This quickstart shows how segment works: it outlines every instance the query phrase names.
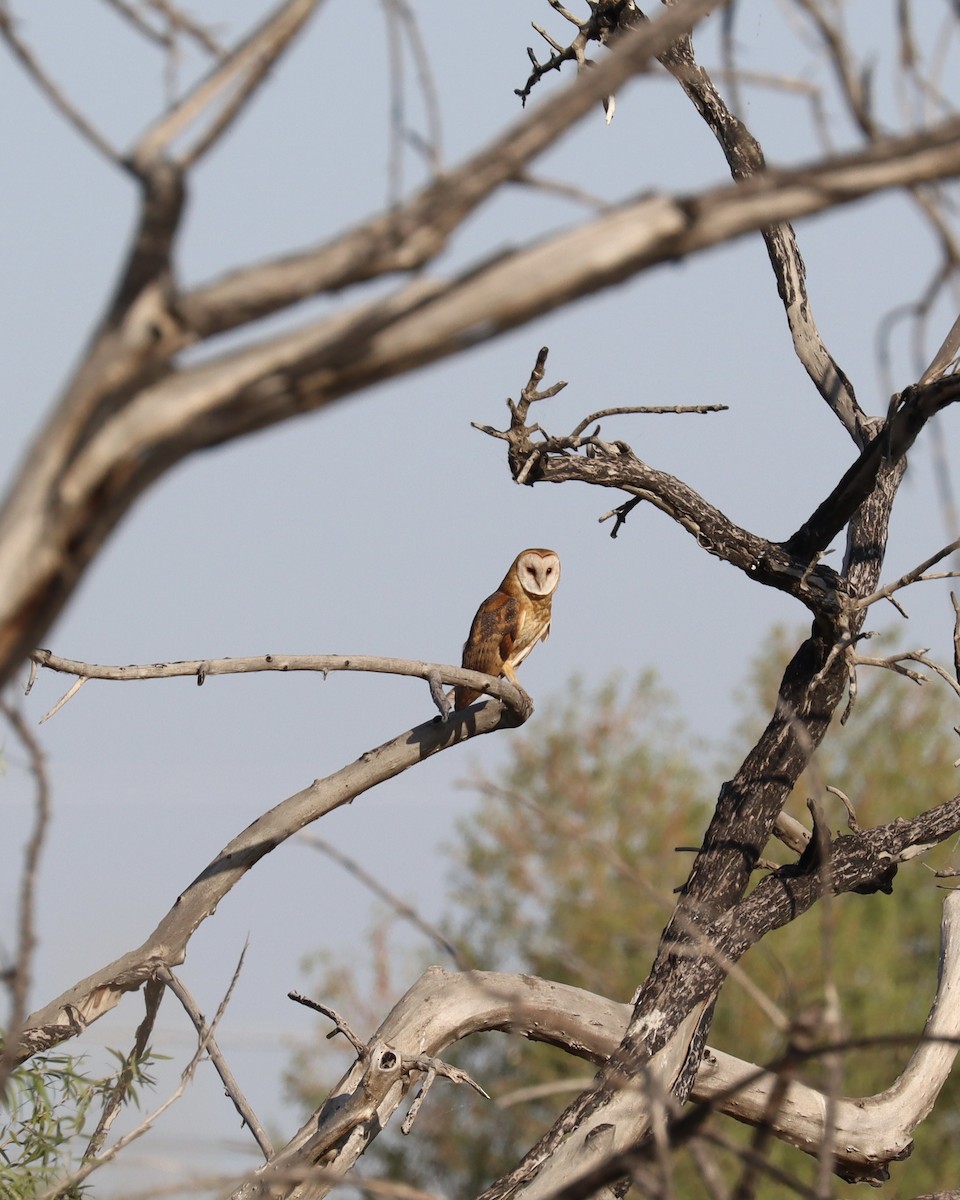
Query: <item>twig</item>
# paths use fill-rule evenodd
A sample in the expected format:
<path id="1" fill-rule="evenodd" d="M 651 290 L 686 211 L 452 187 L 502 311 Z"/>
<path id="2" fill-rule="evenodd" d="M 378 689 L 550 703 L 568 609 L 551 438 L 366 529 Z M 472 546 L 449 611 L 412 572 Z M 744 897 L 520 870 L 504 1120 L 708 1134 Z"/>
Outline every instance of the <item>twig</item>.
<path id="1" fill-rule="evenodd" d="M 401 1132 L 405 1135 L 409 1135 L 425 1098 L 437 1076 L 437 1070 L 431 1065 L 426 1072 L 422 1084 L 409 1109 L 401 1125 Z"/>
<path id="2" fill-rule="evenodd" d="M 713 404 L 693 406 L 655 406 L 617 407 L 600 410 L 585 417 L 569 435 L 571 439 L 577 439 L 591 423 L 610 416 L 620 415 L 641 414 L 704 414 L 729 410 L 729 406 L 724 404 Z"/>
<path id="3" fill-rule="evenodd" d="M 52 717 L 63 708 L 66 704 L 80 689 L 87 681 L 87 677 L 78 677 L 67 691 L 48 712 L 41 717 L 39 723 L 42 724 Z"/>
<path id="4" fill-rule="evenodd" d="M 5 7 L 0 6 L 0 34 L 39 88 L 74 128 L 114 165 L 123 166 L 121 155 L 99 131 L 64 94 L 16 31 L 16 20 Z"/>
<path id="5" fill-rule="evenodd" d="M 191 16 L 166 0 L 146 0 L 147 4 L 167 20 L 173 29 L 181 31 L 190 37 L 214 58 L 223 59 L 226 55 L 226 50 L 206 27 L 193 20 Z"/>
<path id="6" fill-rule="evenodd" d="M 960 682 L 936 661 L 927 656 L 927 649 L 894 654 L 886 658 L 877 658 L 854 655 L 853 659 L 856 665 L 866 665 L 891 670 L 921 685 L 927 681 L 927 677 L 902 665 L 905 662 L 916 662 L 926 667 L 944 680 L 959 698 L 960 696 Z"/>
<path id="7" fill-rule="evenodd" d="M 324 853 L 353 875 L 366 887 L 389 905 L 398 916 L 414 925 L 454 962 L 459 970 L 470 970 L 474 965 L 466 959 L 460 950 L 435 926 L 428 922 L 410 905 L 390 891 L 358 862 L 341 851 L 324 839 L 315 834 L 302 832 L 297 840 Z"/>
<path id="8" fill-rule="evenodd" d="M 338 1033 L 342 1034 L 352 1046 L 360 1061 L 365 1061 L 369 1056 L 369 1047 L 357 1036 L 349 1025 L 334 1009 L 319 1002 L 313 1000 L 296 991 L 289 991 L 288 998 L 317 1012 L 326 1017 L 337 1027 L 326 1036 L 328 1040 L 333 1038 Z"/>
<path id="9" fill-rule="evenodd" d="M 622 525 L 626 524 L 626 519 L 630 512 L 642 502 L 642 497 L 637 496 L 602 515 L 597 520 L 601 523 L 613 517 L 617 518 L 610 534 L 610 538 L 616 538 Z"/>
<path id="10" fill-rule="evenodd" d="M 959 577 L 960 571 L 937 572 L 930 575 L 926 574 L 929 568 L 956 551 L 960 548 L 960 537 L 943 548 L 898 579 L 866 597 L 856 600 L 852 606 L 856 609 L 864 609 L 882 599 L 889 598 L 897 591 L 916 582 L 938 579 Z"/>
<path id="11" fill-rule="evenodd" d="M 860 828 L 853 805 L 848 796 L 840 789 L 831 785 L 826 785 L 825 790 L 840 799 L 844 806 L 847 812 L 848 822 L 848 828 L 854 833 L 860 832 Z"/>
<path id="12" fill-rule="evenodd" d="M 193 1023 L 210 1059 L 221 1078 L 226 1093 L 231 1099 L 242 1121 L 250 1130 L 264 1156 L 265 1160 L 269 1160 L 273 1153 L 273 1147 L 266 1133 L 241 1090 L 216 1041 L 193 997 L 185 985 L 165 964 L 158 970 L 158 977 L 177 997 Z M 247 949 L 245 944 L 238 962 L 234 978 L 239 976 Z"/>
<path id="13" fill-rule="evenodd" d="M 5 700 L 0 699 L 0 709 L 28 755 L 30 772 L 35 784 L 34 819 L 33 828 L 25 847 L 17 916 L 17 948 L 14 963 L 3 973 L 11 996 L 0 1063 L 0 1097 L 4 1095 L 7 1079 L 17 1060 L 17 1044 L 24 1023 L 36 937 L 34 918 L 35 897 L 40 859 L 51 815 L 50 788 L 43 749 L 19 711 Z"/>

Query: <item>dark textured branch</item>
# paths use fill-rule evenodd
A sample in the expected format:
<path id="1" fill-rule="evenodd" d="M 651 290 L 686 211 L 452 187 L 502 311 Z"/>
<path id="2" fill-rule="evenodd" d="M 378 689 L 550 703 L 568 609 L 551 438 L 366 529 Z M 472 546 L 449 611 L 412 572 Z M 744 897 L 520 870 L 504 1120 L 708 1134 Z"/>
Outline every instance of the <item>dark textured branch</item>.
<path id="1" fill-rule="evenodd" d="M 839 837 L 831 844 L 828 862 L 807 870 L 799 864 L 780 868 L 761 882 L 752 894 L 702 931 L 718 952 L 712 957 L 692 954 L 683 946 L 675 947 L 668 989 L 660 992 L 659 1020 L 647 1023 L 642 1051 L 645 1060 L 662 1050 L 677 1029 L 676 1013 L 694 1011 L 697 1005 L 716 992 L 724 981 L 724 961 L 735 962 L 770 930 L 789 923 L 819 900 L 826 888 L 832 893 L 889 891 L 898 864 L 960 832 L 960 796 L 907 821 L 901 819 L 873 829 Z M 596 1168 L 577 1171 L 551 1192 L 551 1200 L 585 1200 L 603 1187 L 628 1176 L 633 1159 L 648 1161 L 649 1151 L 632 1149 L 612 1155 Z M 628 1053 L 632 1039 L 629 1029 L 624 1042 L 601 1074 L 610 1079 L 631 1078 L 637 1073 Z M 582 1117 L 602 1112 L 624 1093 L 616 1086 L 611 1092 L 591 1093 L 594 1102 L 587 1108 L 581 1099 L 572 1108 Z M 483 1200 L 510 1194 L 512 1177 L 483 1193 Z M 857 1178 L 876 1178 L 867 1167 L 851 1164 L 851 1170 Z"/>
<path id="2" fill-rule="evenodd" d="M 960 399 L 960 376 L 940 376 L 930 383 L 910 386 L 892 400 L 891 414 L 883 428 L 868 444 L 831 493 L 808 519 L 784 544 L 787 551 L 802 558 L 810 558 L 824 550 L 843 528 L 874 488 L 885 464 L 895 465 L 902 460 L 929 419 L 939 411 Z"/>
<path id="3" fill-rule="evenodd" d="M 849 529 L 842 575 L 830 589 L 833 605 L 820 604 L 811 634 L 786 668 L 771 721 L 731 782 L 725 784 L 676 911 L 664 932 L 652 972 L 638 991 L 633 1017 L 620 1049 L 592 1086 L 572 1103 L 521 1163 L 484 1194 L 484 1200 L 501 1200 L 536 1180 L 535 1195 L 553 1179 L 557 1188 L 582 1172 L 582 1160 L 597 1129 L 616 1129 L 616 1145 L 622 1149 L 649 1131 L 649 1114 L 630 1114 L 621 1089 L 624 1077 L 646 1078 L 653 1056 L 672 1047 L 664 1083 L 674 1101 L 683 1103 L 690 1090 L 723 973 L 701 946 L 703 931 L 741 901 L 752 873 L 772 833 L 783 804 L 820 742 L 842 697 L 848 673 L 835 646 L 858 633 L 865 613 L 841 602 L 842 594 L 867 595 L 875 590 L 884 555 L 890 512 L 905 467 L 902 452 L 897 462 L 882 456 L 872 463 L 869 482 L 847 514 Z M 625 490 L 651 498 L 634 483 L 654 484 L 657 504 L 693 533 L 701 514 L 716 523 L 723 557 L 734 562 L 753 541 L 671 478 L 630 476 L 643 468 L 624 444 L 575 446 L 561 438 L 533 444 L 531 428 L 511 408 L 511 427 L 499 435 L 508 441 L 509 468 L 517 479 L 535 451 L 537 458 L 529 480 L 575 478 L 608 486 L 628 485 Z M 903 417 L 892 440 L 900 448 L 910 419 Z M 916 416 L 922 404 L 905 406 L 919 430 L 926 418 Z M 809 575 L 825 570 L 812 555 L 807 559 Z M 713 982 L 697 992 L 689 986 L 690 978 Z"/>

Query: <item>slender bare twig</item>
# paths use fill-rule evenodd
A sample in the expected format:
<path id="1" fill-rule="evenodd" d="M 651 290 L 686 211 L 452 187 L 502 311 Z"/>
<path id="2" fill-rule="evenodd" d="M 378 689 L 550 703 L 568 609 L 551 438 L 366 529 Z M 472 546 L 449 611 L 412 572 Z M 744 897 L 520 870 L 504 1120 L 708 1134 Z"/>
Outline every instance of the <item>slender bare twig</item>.
<path id="1" fill-rule="evenodd" d="M 423 150 L 433 175 L 440 173 L 443 161 L 443 140 L 440 98 L 429 57 L 416 13 L 407 0 L 389 0 L 397 9 L 410 49 L 422 98 L 427 131 L 425 145 L 419 138 L 417 143 Z"/>
<path id="2" fill-rule="evenodd" d="M 7 43 L 10 49 L 41 91 L 75 129 L 105 157 L 116 166 L 123 166 L 122 157 L 105 136 L 94 126 L 62 91 L 17 31 L 15 18 L 5 6 L 0 6 L 0 35 Z"/>
<path id="3" fill-rule="evenodd" d="M 64 707 L 69 700 L 73 697 L 88 680 L 87 677 L 78 677 L 63 696 L 58 700 L 54 706 L 41 717 L 39 723 L 42 724 L 51 718 Z"/>
<path id="4" fill-rule="evenodd" d="M 925 667 L 945 682 L 958 697 L 960 697 L 960 682 L 956 674 L 951 674 L 940 664 L 929 657 L 926 649 L 898 652 L 886 657 L 865 656 L 857 653 L 851 649 L 846 652 L 851 669 L 851 687 L 855 680 L 855 668 L 859 666 L 870 666 L 891 671 L 904 677 L 919 685 L 928 683 L 928 676 L 903 665 L 908 662 L 915 662 Z"/>
<path id="5" fill-rule="evenodd" d="M 956 577 L 960 572 L 954 571 L 926 574 L 929 568 L 956 551 L 960 548 L 960 539 L 956 539 L 898 579 L 866 597 L 856 600 L 853 605 L 855 609 L 864 609 L 880 600 L 891 597 L 895 592 L 918 581 Z"/>
<path id="6" fill-rule="evenodd" d="M 445 954 L 449 956 L 459 970 L 470 970 L 475 965 L 434 925 L 427 921 L 410 905 L 388 889 L 358 862 L 338 849 L 329 842 L 315 834 L 302 832 L 297 840 L 325 854 L 357 878 L 363 885 L 388 904 L 399 917 L 415 926 Z"/>
<path id="7" fill-rule="evenodd" d="M 33 828 L 25 846 L 17 915 L 17 947 L 13 963 L 3 971 L 10 997 L 3 1047 L 0 1057 L 0 1097 L 4 1094 L 7 1079 L 17 1060 L 17 1044 L 24 1021 L 31 976 L 33 954 L 36 943 L 35 918 L 35 897 L 40 860 L 51 814 L 50 788 L 43 748 L 30 729 L 19 710 L 5 700 L 0 699 L 0 710 L 26 751 L 35 786 L 34 815 Z"/>
<path id="8" fill-rule="evenodd" d="M 705 414 L 725 411 L 729 411 L 729 406 L 724 404 L 687 406 L 679 405 L 656 406 L 612 407 L 589 414 L 571 431 L 570 438 L 575 440 L 590 424 L 610 416 L 638 414 L 662 415 L 669 414 Z"/>
<path id="9" fill-rule="evenodd" d="M 226 50 L 210 29 L 194 20 L 191 15 L 167 0 L 146 0 L 147 4 L 167 21 L 172 30 L 182 32 L 188 36 L 214 58 L 221 59 L 225 56 Z"/>
<path id="10" fill-rule="evenodd" d="M 341 1015 L 331 1007 L 314 1000 L 296 991 L 289 991 L 288 998 L 323 1015 L 333 1023 L 335 1027 L 327 1036 L 328 1041 L 339 1033 L 349 1042 L 360 1060 L 367 1059 L 369 1052 L 368 1048 Z"/>
<path id="11" fill-rule="evenodd" d="M 404 62 L 396 6 L 392 0 L 382 0 L 386 31 L 388 58 L 388 127 L 390 131 L 387 170 L 387 205 L 392 209 L 399 205 L 403 190 L 404 147 L 406 127 L 405 109 Z"/>
<path id="12" fill-rule="evenodd" d="M 169 32 L 155 28 L 135 6 L 127 0 L 102 0 L 106 5 L 111 8 L 125 20 L 140 34 L 149 41 L 156 43 L 165 50 L 169 50 L 172 39 Z"/>
<path id="13" fill-rule="evenodd" d="M 242 1121 L 250 1130 L 267 1161 L 273 1155 L 273 1148 L 270 1140 L 238 1084 L 211 1030 L 209 1030 L 196 1002 L 184 983 L 167 966 L 161 966 L 158 971 L 158 977 L 176 996 L 193 1023 L 210 1059 L 221 1078 L 226 1093 L 232 1101 Z M 236 974 L 241 971 L 247 948 L 245 944 L 236 969 Z"/>

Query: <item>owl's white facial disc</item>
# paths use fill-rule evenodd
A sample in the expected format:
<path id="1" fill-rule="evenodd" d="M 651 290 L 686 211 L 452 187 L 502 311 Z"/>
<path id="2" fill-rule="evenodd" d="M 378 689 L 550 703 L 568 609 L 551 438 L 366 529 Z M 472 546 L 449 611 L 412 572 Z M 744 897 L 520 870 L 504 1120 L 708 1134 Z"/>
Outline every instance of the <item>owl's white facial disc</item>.
<path id="1" fill-rule="evenodd" d="M 527 550 L 520 555 L 517 564 L 517 570 L 521 586 L 530 596 L 548 596 L 556 589 L 560 576 L 560 562 L 558 557 L 553 551 Z"/>

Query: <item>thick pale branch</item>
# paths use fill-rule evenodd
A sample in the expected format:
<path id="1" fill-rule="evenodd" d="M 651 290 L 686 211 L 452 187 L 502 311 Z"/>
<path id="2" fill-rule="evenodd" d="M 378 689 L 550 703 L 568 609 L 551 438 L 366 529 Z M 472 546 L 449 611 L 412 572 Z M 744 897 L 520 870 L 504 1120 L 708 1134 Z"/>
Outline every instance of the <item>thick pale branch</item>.
<path id="1" fill-rule="evenodd" d="M 250 868 L 299 830 L 379 784 L 440 751 L 478 735 L 520 724 L 530 709 L 515 692 L 516 713 L 491 700 L 463 711 L 445 721 L 438 718 L 413 728 L 377 748 L 367 751 L 355 762 L 299 791 L 263 815 L 232 840 L 184 891 L 145 943 L 81 981 L 26 1019 L 20 1041 L 22 1059 L 79 1034 L 94 1021 L 117 1005 L 125 992 L 137 990 L 163 966 L 171 967 L 183 962 L 190 937 Z"/>
<path id="2" fill-rule="evenodd" d="M 508 131 L 460 166 L 434 182 L 397 209 L 377 217 L 317 248 L 235 271 L 222 279 L 185 293 L 177 304 L 183 323 L 201 336 L 232 328 L 321 292 L 333 291 L 393 271 L 410 271 L 429 261 L 443 249 L 451 233 L 501 185 L 517 177 L 605 95 L 645 68 L 672 43 L 718 4 L 713 0 L 685 0 L 621 41 L 615 54 L 515 123 Z"/>
<path id="3" fill-rule="evenodd" d="M 632 1008 L 578 989 L 527 976 L 479 972 L 450 973 L 431 967 L 401 999 L 378 1030 L 371 1044 L 388 1047 L 399 1057 L 441 1054 L 454 1042 L 476 1033 L 496 1030 L 555 1045 L 599 1065 L 617 1050 L 630 1018 Z M 837 1171 L 848 1177 L 875 1178 L 884 1164 L 903 1156 L 910 1147 L 913 1131 L 930 1110 L 956 1056 L 960 1034 L 960 893 L 945 894 L 940 974 L 937 995 L 921 1039 L 903 1074 L 889 1089 L 873 1097 L 839 1100 L 832 1114 L 833 1139 L 838 1148 Z M 291 1185 L 277 1194 L 312 1200 L 329 1192 L 335 1179 L 346 1173 L 395 1113 L 411 1084 L 388 1076 L 372 1077 L 367 1053 L 332 1090 L 329 1098 L 273 1160 L 234 1193 L 234 1200 L 248 1200 L 261 1188 L 286 1176 L 310 1182 L 296 1189 Z M 769 1097 L 780 1081 L 777 1074 L 708 1048 L 693 1086 L 692 1099 L 747 1123 L 759 1124 L 769 1120 L 777 1137 L 815 1155 L 825 1135 L 825 1095 L 803 1084 L 790 1083 L 777 1110 L 771 1115 Z M 625 1097 L 634 1110 L 644 1110 L 649 1099 L 640 1087 Z M 310 1181 L 308 1169 L 324 1156 L 326 1178 Z"/>

